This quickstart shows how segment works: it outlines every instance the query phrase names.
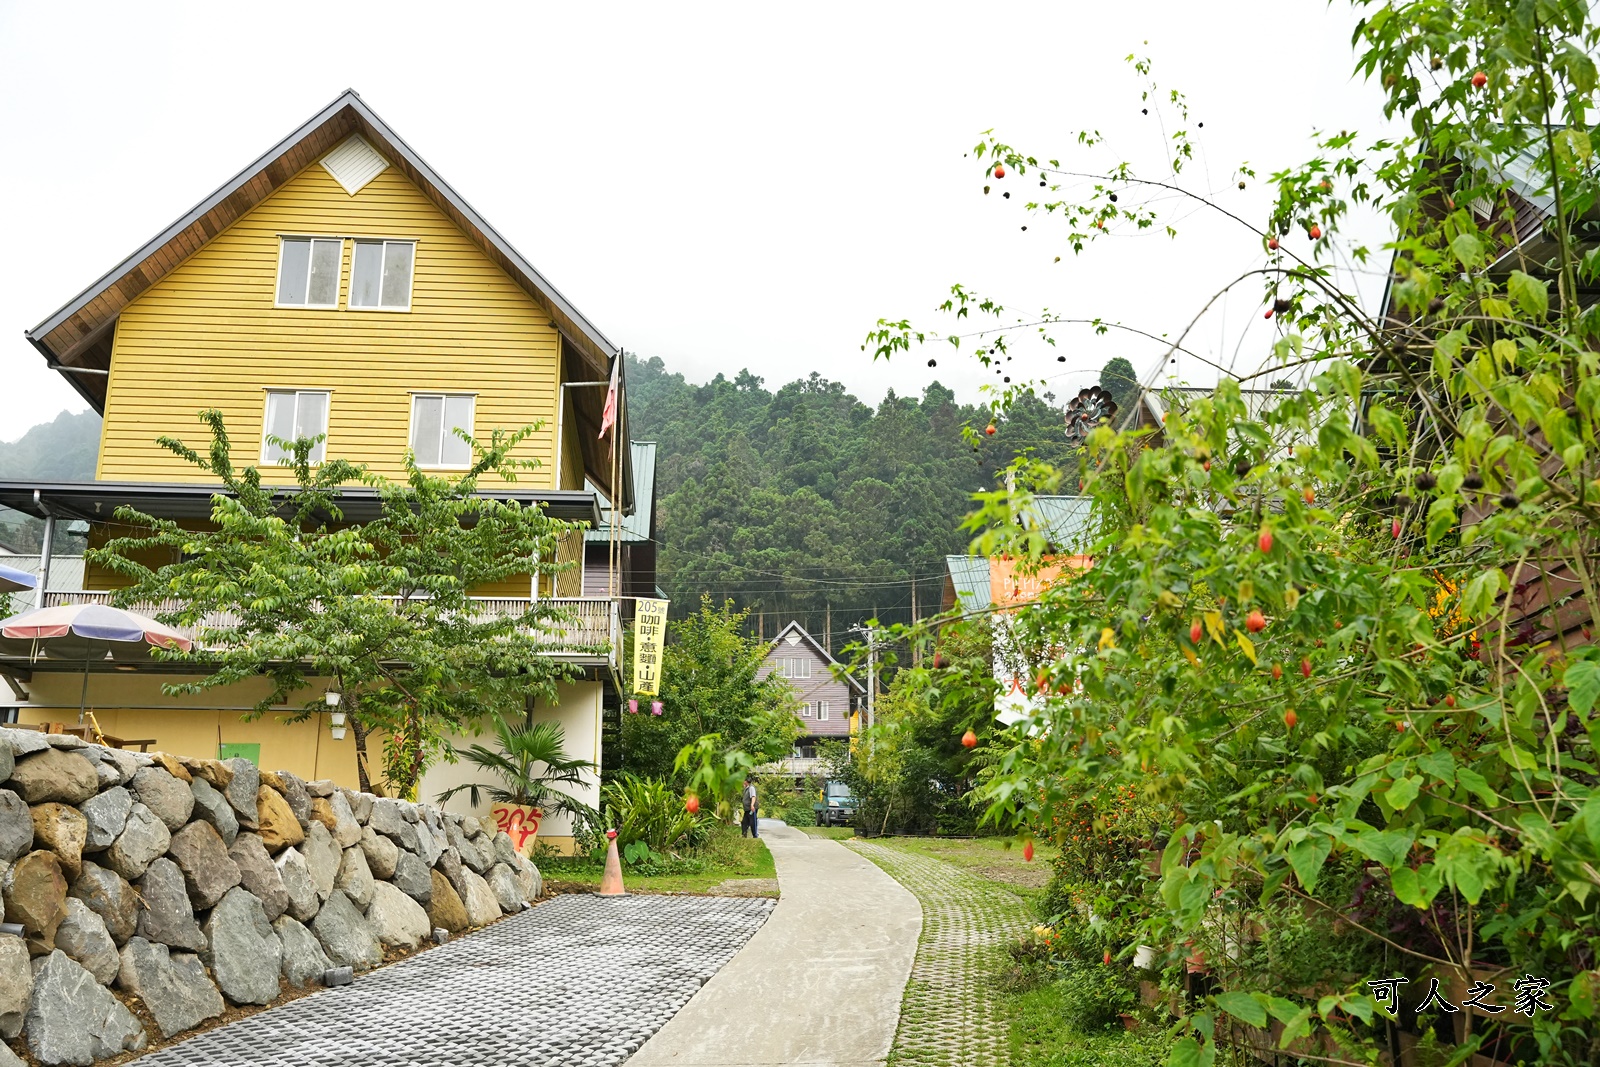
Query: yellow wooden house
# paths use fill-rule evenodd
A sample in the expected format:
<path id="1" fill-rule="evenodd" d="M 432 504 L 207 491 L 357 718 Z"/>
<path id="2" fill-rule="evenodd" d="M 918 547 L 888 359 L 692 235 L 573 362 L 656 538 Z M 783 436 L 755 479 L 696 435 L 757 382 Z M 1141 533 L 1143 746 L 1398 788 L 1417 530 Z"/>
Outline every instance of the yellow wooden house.
<path id="1" fill-rule="evenodd" d="M 96 481 L 87 483 L 0 482 L 0 503 L 45 519 L 48 535 L 60 521 L 86 520 L 94 544 L 118 533 L 110 516 L 123 503 L 174 519 L 206 520 L 213 488 L 201 473 L 156 444 L 162 434 L 204 442 L 198 411 L 221 409 L 241 460 L 258 441 L 264 480 L 294 481 L 267 437 L 327 436 L 320 450 L 399 477 L 407 447 L 424 466 L 446 472 L 467 466 L 466 445 L 452 432 L 541 427 L 521 448 L 541 465 L 512 483 L 484 483 L 482 492 L 544 506 L 553 517 L 599 524 L 613 505 L 624 515 L 633 510 L 633 449 L 613 457 L 613 442 L 629 440 L 625 381 L 619 398 L 617 430 L 599 438 L 603 403 L 620 351 L 351 90 L 346 92 L 26 334 L 38 351 L 104 417 Z M 353 742 L 336 739 L 325 721 L 288 726 L 274 717 L 241 721 L 263 689 L 180 698 L 163 695 L 160 667 L 118 670 L 109 662 L 91 665 L 86 699 L 104 733 L 186 755 L 249 754 L 264 767 L 355 785 Z M 580 619 L 563 646 L 610 645 L 605 655 L 555 650 L 582 671 L 582 680 L 564 688 L 558 705 L 534 712 L 564 722 L 570 753 L 599 761 L 602 717 L 618 693 L 619 602 L 604 596 L 583 597 L 582 534 L 564 543 L 560 556 L 577 564 L 550 585 L 481 590 L 485 610 L 519 610 L 533 597 L 557 598 Z M 0 700 L 20 723 L 77 722 L 83 665 L 0 659 Z M 90 567 L 81 593 L 56 591 L 49 583 L 47 535 L 38 605 L 103 600 L 117 583 L 115 575 Z M 353 490 L 341 504 L 354 521 L 375 510 L 375 499 Z M 422 783 L 429 798 L 465 772 L 446 765 Z"/>

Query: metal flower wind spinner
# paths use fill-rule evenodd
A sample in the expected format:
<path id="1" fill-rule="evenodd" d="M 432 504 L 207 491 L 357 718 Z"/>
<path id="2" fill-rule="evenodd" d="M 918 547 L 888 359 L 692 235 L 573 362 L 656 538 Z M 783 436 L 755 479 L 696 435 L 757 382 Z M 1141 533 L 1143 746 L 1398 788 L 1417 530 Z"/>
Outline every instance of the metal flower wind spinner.
<path id="1" fill-rule="evenodd" d="M 1082 445 L 1093 428 L 1117 415 L 1118 407 L 1110 393 L 1099 385 L 1081 389 L 1076 396 L 1068 402 L 1065 413 L 1065 436 L 1070 445 Z"/>

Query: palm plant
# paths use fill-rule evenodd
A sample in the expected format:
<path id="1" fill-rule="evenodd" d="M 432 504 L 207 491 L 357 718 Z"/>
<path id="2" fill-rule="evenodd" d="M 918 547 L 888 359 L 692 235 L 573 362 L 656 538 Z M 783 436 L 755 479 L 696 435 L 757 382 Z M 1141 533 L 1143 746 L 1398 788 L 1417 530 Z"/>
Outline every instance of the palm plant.
<path id="1" fill-rule="evenodd" d="M 498 778 L 498 783 L 466 782 L 440 793 L 436 799 L 441 804 L 465 790 L 474 806 L 480 805 L 485 795 L 491 803 L 513 804 L 539 808 L 544 812 L 561 811 L 570 814 L 575 821 L 595 821 L 598 817 L 596 810 L 566 790 L 582 783 L 582 772 L 596 769 L 592 762 L 569 757 L 564 750 L 564 731 L 557 722 L 511 724 L 495 714 L 494 727 L 497 750 L 476 743 L 467 748 L 453 748 L 453 755 Z"/>

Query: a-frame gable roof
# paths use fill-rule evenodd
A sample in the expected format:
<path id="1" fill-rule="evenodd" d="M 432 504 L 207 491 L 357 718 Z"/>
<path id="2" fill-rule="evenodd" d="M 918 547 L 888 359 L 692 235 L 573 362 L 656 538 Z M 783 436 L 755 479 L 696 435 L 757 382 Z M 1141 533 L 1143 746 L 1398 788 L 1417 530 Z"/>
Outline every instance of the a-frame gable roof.
<path id="1" fill-rule="evenodd" d="M 852 675 L 796 621 L 792 621 L 783 628 L 770 643 L 769 654 L 778 650 L 779 643 L 790 633 L 794 633 L 825 663 L 832 667 L 840 667 L 840 675 L 857 693 L 865 694 L 865 686 Z"/>
<path id="2" fill-rule="evenodd" d="M 97 412 L 104 410 L 112 331 L 119 313 L 133 300 L 303 170 L 354 134 L 359 134 L 425 194 L 427 198 L 548 312 L 563 338 L 568 360 L 564 375 L 571 380 L 605 380 L 620 351 L 352 90 L 346 91 L 25 335 L 53 368 L 58 368 Z M 597 424 L 604 389 L 576 390 L 571 398 L 580 420 Z M 599 451 L 586 441 L 585 453 Z M 609 462 L 595 463 L 603 471 Z"/>

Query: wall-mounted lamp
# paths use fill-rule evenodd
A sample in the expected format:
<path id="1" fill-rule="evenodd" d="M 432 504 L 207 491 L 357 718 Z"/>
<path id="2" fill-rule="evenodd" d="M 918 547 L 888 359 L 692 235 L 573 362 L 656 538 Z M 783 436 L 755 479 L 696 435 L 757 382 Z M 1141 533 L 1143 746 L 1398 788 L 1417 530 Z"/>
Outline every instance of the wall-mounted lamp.
<path id="1" fill-rule="evenodd" d="M 126 672 L 132 672 L 138 669 L 137 665 L 129 663 L 118 663 L 114 665 L 116 670 Z"/>

